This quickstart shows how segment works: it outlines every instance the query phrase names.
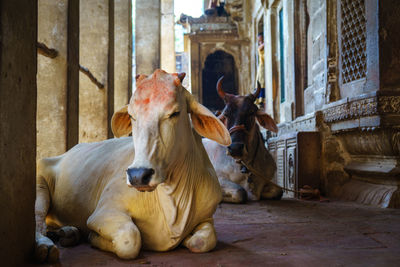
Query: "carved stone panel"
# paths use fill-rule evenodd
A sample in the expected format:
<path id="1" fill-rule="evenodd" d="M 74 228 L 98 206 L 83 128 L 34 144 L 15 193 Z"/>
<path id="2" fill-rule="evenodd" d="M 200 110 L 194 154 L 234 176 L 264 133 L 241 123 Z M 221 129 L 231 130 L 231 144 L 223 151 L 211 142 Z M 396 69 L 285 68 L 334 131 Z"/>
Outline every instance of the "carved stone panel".
<path id="1" fill-rule="evenodd" d="M 286 170 L 287 175 L 286 176 L 285 187 L 289 189 L 294 190 L 296 189 L 296 183 L 297 185 L 296 178 L 296 141 L 294 138 L 292 145 L 292 146 L 287 148 L 286 167 L 287 172 Z M 295 197 L 295 193 L 287 190 L 286 195 L 289 197 Z"/>
<path id="2" fill-rule="evenodd" d="M 282 187 L 286 186 L 285 185 L 285 164 L 286 166 L 285 159 L 285 142 L 283 141 L 279 141 L 281 142 L 277 142 L 276 147 L 277 145 L 277 156 L 276 160 L 277 166 L 277 173 L 276 171 L 277 179 L 277 184 Z"/>
<path id="3" fill-rule="evenodd" d="M 279 137 L 268 139 L 268 145 L 270 151 L 275 157 L 277 168 L 276 176 L 278 185 L 288 190 L 284 190 L 284 197 L 299 197 L 299 194 L 290 190 L 297 191 L 305 185 L 308 185 L 314 188 L 319 188 L 320 184 L 320 166 L 321 151 L 320 136 L 318 132 L 299 132 L 291 134 L 285 135 Z"/>

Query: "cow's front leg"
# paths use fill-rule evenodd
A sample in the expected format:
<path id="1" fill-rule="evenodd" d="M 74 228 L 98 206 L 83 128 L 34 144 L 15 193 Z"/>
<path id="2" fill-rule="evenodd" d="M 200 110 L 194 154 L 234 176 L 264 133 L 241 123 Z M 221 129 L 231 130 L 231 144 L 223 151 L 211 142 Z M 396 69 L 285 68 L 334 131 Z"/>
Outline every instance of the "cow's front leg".
<path id="1" fill-rule="evenodd" d="M 217 243 L 217 239 L 215 231 L 213 224 L 211 219 L 211 222 L 205 222 L 198 225 L 191 234 L 184 239 L 183 244 L 186 247 L 192 252 L 198 253 L 207 252 L 211 250 L 215 247 Z"/>
<path id="2" fill-rule="evenodd" d="M 91 245 L 105 251 L 113 252 L 119 257 L 125 259 L 135 259 L 139 253 L 141 246 L 141 238 L 139 230 L 136 225 L 132 222 L 132 218 L 128 215 L 122 212 L 102 210 L 97 210 L 88 218 L 87 225 L 92 231 L 89 235 L 89 241 Z"/>
<path id="3" fill-rule="evenodd" d="M 47 182 L 42 175 L 39 174 L 37 178 L 36 189 L 35 216 L 36 223 L 35 248 L 35 253 L 34 251 L 36 261 L 40 263 L 47 261 L 51 263 L 58 261 L 59 257 L 59 251 L 53 242 L 46 236 L 47 226 L 45 221 L 48 211 L 50 204 L 50 194 Z"/>

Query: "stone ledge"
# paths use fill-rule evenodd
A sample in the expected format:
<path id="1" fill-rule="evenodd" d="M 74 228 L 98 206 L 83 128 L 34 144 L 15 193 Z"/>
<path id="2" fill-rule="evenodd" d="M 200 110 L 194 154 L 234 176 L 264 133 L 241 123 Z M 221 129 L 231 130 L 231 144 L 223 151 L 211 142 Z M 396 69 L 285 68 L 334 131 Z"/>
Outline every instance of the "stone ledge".
<path id="1" fill-rule="evenodd" d="M 284 135 L 291 133 L 303 131 L 304 132 L 313 131 L 317 131 L 318 129 L 318 123 L 319 119 L 322 115 L 323 114 L 319 111 L 316 112 L 310 113 L 303 116 L 297 118 L 293 121 L 289 122 L 285 122 L 278 125 L 279 131 L 277 136 L 275 133 L 273 137 Z"/>
<path id="2" fill-rule="evenodd" d="M 398 186 L 386 185 L 374 184 L 356 180 L 357 179 L 351 179 L 350 181 L 343 185 L 340 191 L 339 199 L 349 201 L 353 201 L 364 204 L 376 206 L 383 208 L 400 208 L 400 200 L 398 196 Z"/>

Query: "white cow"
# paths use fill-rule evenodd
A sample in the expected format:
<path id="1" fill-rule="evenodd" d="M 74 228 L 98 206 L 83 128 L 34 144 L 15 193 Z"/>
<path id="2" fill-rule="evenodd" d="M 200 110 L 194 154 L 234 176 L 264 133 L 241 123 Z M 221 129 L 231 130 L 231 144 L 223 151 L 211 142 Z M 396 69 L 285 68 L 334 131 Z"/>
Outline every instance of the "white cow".
<path id="1" fill-rule="evenodd" d="M 132 259 L 137 256 L 141 248 L 158 251 L 165 251 L 173 249 L 181 243 L 193 252 L 205 252 L 214 248 L 217 241 L 212 217 L 222 196 L 216 174 L 203 146 L 199 134 L 226 146 L 231 143 L 229 133 L 221 122 L 206 108 L 194 100 L 193 96 L 180 84 L 185 74 L 169 74 L 161 70 L 156 70 L 151 76 L 137 76 L 137 88 L 129 104 L 114 114 L 112 121 L 113 132 L 118 137 L 132 133 L 133 137 L 118 138 L 95 143 L 79 144 L 61 156 L 40 160 L 38 165 L 36 212 L 37 233 L 36 256 L 39 261 L 53 261 L 58 259 L 58 251 L 52 241 L 45 237 L 47 225 L 56 227 L 73 226 L 86 236 L 92 245 L 102 250 L 113 252 L 121 258 Z M 77 230 L 73 228 L 64 228 L 62 243 L 75 238 Z"/>
<path id="2" fill-rule="evenodd" d="M 262 127 L 276 132 L 278 129 L 273 119 L 263 111 L 258 109 L 254 102 L 260 91 L 259 85 L 255 93 L 244 96 L 228 94 L 223 91 L 222 86 L 223 77 L 217 82 L 217 90 L 219 95 L 224 101 L 226 105 L 219 118 L 229 130 L 232 140 L 232 144 L 226 148 L 211 140 L 204 138 L 203 143 L 218 176 L 222 189 L 224 202 L 243 203 L 248 199 L 257 200 L 261 198 L 272 199 L 280 199 L 283 193 L 282 189 L 271 182 L 276 170 L 276 165 L 274 160 L 264 144 L 257 121 Z"/>

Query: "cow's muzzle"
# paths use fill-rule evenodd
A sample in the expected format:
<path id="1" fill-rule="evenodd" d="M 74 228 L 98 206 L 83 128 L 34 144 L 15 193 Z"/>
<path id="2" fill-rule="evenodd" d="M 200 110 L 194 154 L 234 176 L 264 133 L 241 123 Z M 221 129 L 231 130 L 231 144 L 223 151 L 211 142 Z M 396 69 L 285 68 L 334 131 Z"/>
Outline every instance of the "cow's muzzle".
<path id="1" fill-rule="evenodd" d="M 228 147 L 228 151 L 229 155 L 230 155 L 235 158 L 239 158 L 243 156 L 244 145 L 243 143 L 235 142 Z"/>
<path id="2" fill-rule="evenodd" d="M 141 191 L 152 191 L 156 188 L 154 186 L 150 186 L 149 184 L 154 173 L 154 169 L 150 168 L 128 168 L 126 172 L 127 172 L 128 180 L 130 184 L 138 190 Z"/>

